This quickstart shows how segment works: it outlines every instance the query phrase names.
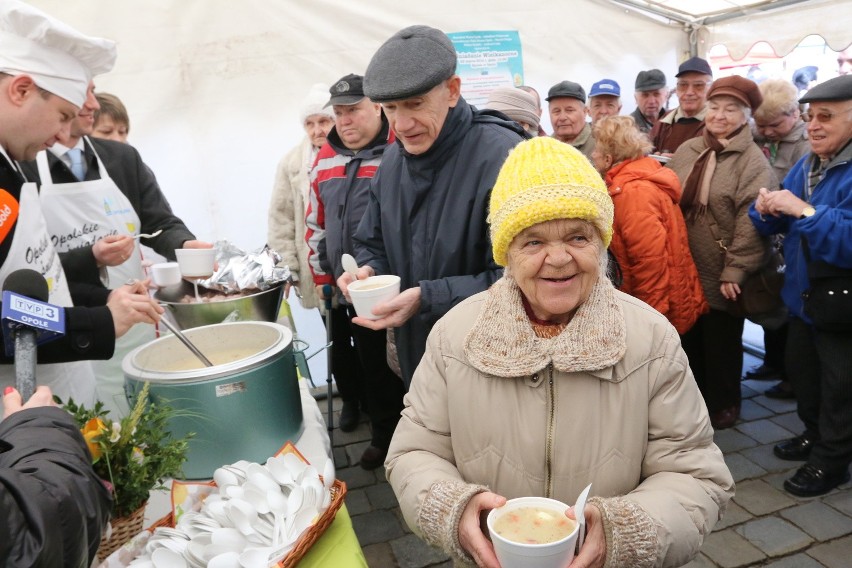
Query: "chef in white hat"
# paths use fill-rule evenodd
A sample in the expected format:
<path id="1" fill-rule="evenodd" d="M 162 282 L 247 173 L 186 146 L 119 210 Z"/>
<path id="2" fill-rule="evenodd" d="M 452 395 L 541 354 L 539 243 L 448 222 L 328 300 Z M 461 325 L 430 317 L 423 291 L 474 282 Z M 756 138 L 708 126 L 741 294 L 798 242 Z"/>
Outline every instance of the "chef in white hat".
<path id="1" fill-rule="evenodd" d="M 113 354 L 115 341 L 137 322 L 155 323 L 163 310 L 149 298 L 143 285 L 125 286 L 111 293 L 106 307 L 74 308 L 67 280 L 46 228 L 35 183 L 28 183 L 14 160 L 32 160 L 38 152 L 53 145 L 61 133 L 67 134 L 70 123 L 85 100 L 89 83 L 94 75 L 108 71 L 114 66 L 116 53 L 114 41 L 90 37 L 18 0 L 0 0 L 0 286 L 10 273 L 25 267 L 41 272 L 48 284 L 50 303 L 66 307 L 66 336 L 38 348 L 38 360 L 43 363 L 78 361 L 74 363 L 38 365 L 37 383 L 49 385 L 56 396 L 89 406 L 95 402 L 94 377 L 87 359 L 107 359 Z M 9 364 L 0 367 L 0 388 L 14 383 L 14 371 Z"/>

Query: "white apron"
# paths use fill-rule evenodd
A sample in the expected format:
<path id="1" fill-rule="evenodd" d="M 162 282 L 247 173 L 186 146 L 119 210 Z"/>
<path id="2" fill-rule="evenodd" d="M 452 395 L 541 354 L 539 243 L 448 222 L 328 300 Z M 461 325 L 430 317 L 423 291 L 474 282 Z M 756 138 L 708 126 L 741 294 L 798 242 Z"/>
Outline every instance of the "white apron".
<path id="1" fill-rule="evenodd" d="M 42 213 L 35 182 L 22 185 L 19 203 L 19 214 L 13 240 L 6 260 L 0 268 L 0 284 L 12 273 L 18 269 L 29 268 L 37 271 L 45 277 L 49 290 L 49 303 L 66 307 L 73 306 L 67 281 L 56 250 L 51 242 Z M 36 368 L 36 385 L 48 385 L 54 394 L 65 401 L 72 397 L 76 403 L 91 407 L 95 401 L 95 377 L 90 360 L 65 363 L 39 364 Z M 15 385 L 15 365 L 0 365 L 0 386 Z M 0 401 L 0 412 L 2 412 L 2 401 Z"/>
<path id="2" fill-rule="evenodd" d="M 84 139 L 96 158 L 101 179 L 70 183 L 53 184 L 46 152 L 40 152 L 36 158 L 41 184 L 40 197 L 49 233 L 58 251 L 63 252 L 77 248 L 91 245 L 107 235 L 135 235 L 139 233 L 141 224 L 138 215 L 127 198 L 114 183 L 97 153 L 88 140 Z M 124 393 L 124 381 L 121 365 L 124 356 L 136 347 L 155 339 L 154 326 L 146 324 L 136 324 L 123 336 L 116 340 L 114 357 L 107 361 L 93 361 L 97 383 L 97 397 L 116 418 L 127 414 L 129 410 Z M 141 263 L 141 254 L 137 240 L 130 258 L 120 265 L 108 268 L 109 288 L 116 289 L 130 279 L 142 279 L 144 275 Z"/>

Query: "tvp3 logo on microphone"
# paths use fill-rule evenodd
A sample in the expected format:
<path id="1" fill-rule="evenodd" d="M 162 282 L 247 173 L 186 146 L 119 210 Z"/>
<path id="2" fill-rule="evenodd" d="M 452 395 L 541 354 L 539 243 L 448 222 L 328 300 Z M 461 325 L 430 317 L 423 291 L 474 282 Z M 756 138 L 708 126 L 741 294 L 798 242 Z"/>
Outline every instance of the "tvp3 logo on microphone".
<path id="1" fill-rule="evenodd" d="M 7 290 L 3 292 L 2 323 L 2 330 L 6 354 L 8 357 L 14 355 L 15 332 L 23 328 L 28 328 L 36 331 L 36 344 L 40 345 L 63 336 L 65 332 L 65 312 L 63 308 L 33 299 Z"/>

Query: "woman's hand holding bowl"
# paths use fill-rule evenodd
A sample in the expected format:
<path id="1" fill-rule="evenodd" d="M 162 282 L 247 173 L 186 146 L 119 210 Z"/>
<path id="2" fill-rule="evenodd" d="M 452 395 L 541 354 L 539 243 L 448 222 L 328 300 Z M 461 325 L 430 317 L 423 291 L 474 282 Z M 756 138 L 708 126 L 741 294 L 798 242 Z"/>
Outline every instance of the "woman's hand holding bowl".
<path id="1" fill-rule="evenodd" d="M 476 495 L 469 500 L 461 516 L 458 529 L 460 545 L 472 556 L 478 567 L 483 568 L 500 568 L 493 546 L 482 531 L 480 519 L 492 509 L 503 506 L 506 502 L 506 498 L 491 492 L 483 492 Z"/>

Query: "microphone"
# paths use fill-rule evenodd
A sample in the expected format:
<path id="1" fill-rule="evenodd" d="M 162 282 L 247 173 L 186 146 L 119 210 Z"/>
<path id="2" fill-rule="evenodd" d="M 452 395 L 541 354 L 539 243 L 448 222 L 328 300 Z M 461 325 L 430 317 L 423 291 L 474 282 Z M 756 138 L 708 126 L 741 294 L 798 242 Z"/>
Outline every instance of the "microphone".
<path id="1" fill-rule="evenodd" d="M 31 269 L 20 269 L 10 273 L 3 284 L 2 329 L 6 355 L 15 357 L 16 386 L 25 402 L 31 397 L 35 389 L 37 354 L 36 346 L 61 337 L 65 330 L 65 313 L 64 308 L 47 303 L 49 292 L 47 283 L 40 273 Z"/>

